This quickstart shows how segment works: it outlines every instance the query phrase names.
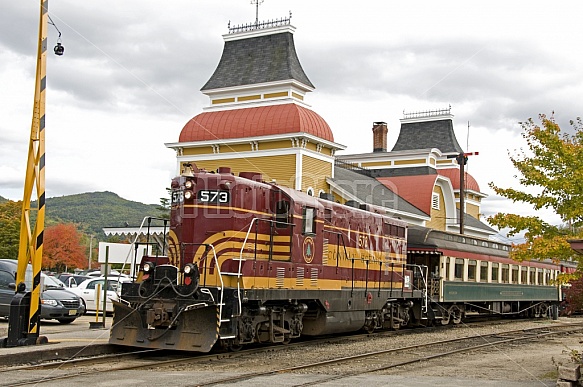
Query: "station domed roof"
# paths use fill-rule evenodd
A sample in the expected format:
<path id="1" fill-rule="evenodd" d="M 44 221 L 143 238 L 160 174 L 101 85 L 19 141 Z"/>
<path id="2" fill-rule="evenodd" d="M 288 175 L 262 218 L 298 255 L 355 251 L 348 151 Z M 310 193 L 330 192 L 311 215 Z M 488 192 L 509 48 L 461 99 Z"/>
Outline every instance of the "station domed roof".
<path id="1" fill-rule="evenodd" d="M 270 136 L 294 133 L 306 133 L 334 143 L 333 135 L 329 126 L 321 116 L 311 110 L 293 103 L 207 112 L 200 113 L 188 121 L 180 133 L 179 142 L 191 142 L 265 136 Z"/>

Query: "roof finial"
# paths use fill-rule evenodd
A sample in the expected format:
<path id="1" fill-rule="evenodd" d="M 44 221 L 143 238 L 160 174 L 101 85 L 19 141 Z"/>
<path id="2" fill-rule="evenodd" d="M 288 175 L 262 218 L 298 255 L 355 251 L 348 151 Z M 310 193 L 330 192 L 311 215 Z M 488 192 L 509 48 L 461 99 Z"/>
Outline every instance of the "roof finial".
<path id="1" fill-rule="evenodd" d="M 256 19 L 255 24 L 257 29 L 258 23 L 259 25 L 258 17 L 258 13 L 259 5 L 263 3 L 265 1 L 263 0 L 251 0 L 251 4 L 255 4 L 256 6 Z"/>

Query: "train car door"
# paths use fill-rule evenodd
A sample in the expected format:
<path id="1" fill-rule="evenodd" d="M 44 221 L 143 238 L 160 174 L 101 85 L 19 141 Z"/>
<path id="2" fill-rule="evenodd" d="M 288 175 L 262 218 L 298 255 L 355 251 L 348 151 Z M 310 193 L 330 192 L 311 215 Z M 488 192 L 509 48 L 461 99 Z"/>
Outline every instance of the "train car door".
<path id="1" fill-rule="evenodd" d="M 290 276 L 290 272 L 292 257 L 292 239 L 294 227 L 293 222 L 293 210 L 291 199 L 281 191 L 277 190 L 272 190 L 270 203 L 270 208 L 273 215 L 273 222 L 271 223 L 269 237 L 269 262 L 268 264 L 269 288 L 281 288 L 286 287 L 286 278 Z"/>

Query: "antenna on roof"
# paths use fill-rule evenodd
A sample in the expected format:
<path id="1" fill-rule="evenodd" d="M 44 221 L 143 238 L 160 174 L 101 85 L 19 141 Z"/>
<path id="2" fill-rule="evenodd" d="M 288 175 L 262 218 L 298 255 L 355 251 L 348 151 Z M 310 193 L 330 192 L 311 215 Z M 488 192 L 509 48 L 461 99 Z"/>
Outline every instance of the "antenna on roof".
<path id="1" fill-rule="evenodd" d="M 469 135 L 470 127 L 470 123 L 468 120 L 467 129 L 467 133 L 466 146 L 466 150 L 469 150 Z"/>
<path id="2" fill-rule="evenodd" d="M 259 5 L 260 5 L 265 1 L 263 0 L 251 0 L 250 4 L 255 4 L 256 8 L 256 19 L 255 23 L 256 27 L 258 26 L 259 22 L 258 17 L 258 13 Z"/>

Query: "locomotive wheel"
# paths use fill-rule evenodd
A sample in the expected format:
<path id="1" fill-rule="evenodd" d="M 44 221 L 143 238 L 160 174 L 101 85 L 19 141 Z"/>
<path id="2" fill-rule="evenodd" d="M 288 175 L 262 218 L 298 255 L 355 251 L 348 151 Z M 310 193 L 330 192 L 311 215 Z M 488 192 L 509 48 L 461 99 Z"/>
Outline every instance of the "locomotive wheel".
<path id="1" fill-rule="evenodd" d="M 374 333 L 375 328 L 373 324 L 365 324 L 363 328 L 368 334 L 370 334 Z"/>
<path id="2" fill-rule="evenodd" d="M 451 315 L 451 311 L 450 309 L 446 310 L 444 309 L 443 315 L 441 320 L 441 324 L 443 325 L 447 325 L 450 323 Z"/>
<path id="3" fill-rule="evenodd" d="M 236 352 L 240 351 L 243 347 L 243 345 L 241 344 L 235 344 L 233 340 L 229 339 L 231 340 L 222 340 L 220 343 L 221 348 L 228 351 L 232 352 Z"/>
<path id="4" fill-rule="evenodd" d="M 450 306 L 449 314 L 452 318 L 453 316 L 453 322 L 454 324 L 458 324 L 461 323 L 462 319 L 462 312 L 460 308 L 458 306 L 454 305 L 451 308 Z"/>

